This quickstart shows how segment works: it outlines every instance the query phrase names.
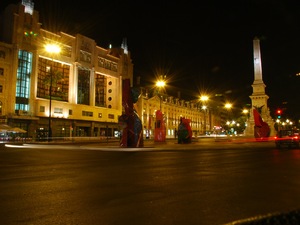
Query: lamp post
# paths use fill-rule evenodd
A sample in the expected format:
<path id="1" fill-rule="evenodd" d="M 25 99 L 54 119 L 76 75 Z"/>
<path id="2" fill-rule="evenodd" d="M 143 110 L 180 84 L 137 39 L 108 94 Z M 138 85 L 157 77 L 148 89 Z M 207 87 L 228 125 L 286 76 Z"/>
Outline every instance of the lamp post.
<path id="1" fill-rule="evenodd" d="M 250 112 L 249 111 L 248 109 L 243 109 L 242 113 L 246 115 Z"/>
<path id="2" fill-rule="evenodd" d="M 229 113 L 230 109 L 231 111 L 232 105 L 231 103 L 226 103 L 225 106 L 226 110 L 227 109 L 229 115 Z"/>
<path id="3" fill-rule="evenodd" d="M 231 119 L 229 116 L 231 108 L 232 108 L 232 104 L 230 103 L 225 103 L 225 104 L 224 108 L 225 107 L 227 111 L 227 120 Z"/>
<path id="4" fill-rule="evenodd" d="M 242 110 L 242 114 L 245 116 L 242 117 L 242 121 L 244 125 L 242 127 L 244 135 L 245 133 L 246 135 L 246 130 L 248 125 L 249 113 L 249 109 L 245 108 Z"/>
<path id="5" fill-rule="evenodd" d="M 166 130 L 165 123 L 163 117 L 163 115 L 161 109 L 162 108 L 161 104 L 162 99 L 161 98 L 161 89 L 164 88 L 165 84 L 165 80 L 161 77 L 161 79 L 156 82 L 156 86 L 159 90 L 160 106 L 160 110 L 157 110 L 156 113 L 156 118 L 154 134 L 154 141 L 164 142 L 166 138 Z"/>
<path id="6" fill-rule="evenodd" d="M 158 87 L 159 91 L 160 105 L 160 112 L 161 110 L 161 89 L 164 88 L 165 84 L 165 80 L 161 79 L 156 82 L 156 87 Z"/>
<path id="7" fill-rule="evenodd" d="M 52 88 L 53 64 L 54 60 L 53 59 L 53 54 L 58 54 L 60 51 L 60 47 L 58 45 L 52 44 L 48 44 L 44 46 L 46 47 L 45 48 L 46 52 L 50 53 L 52 57 L 52 60 L 50 70 L 50 76 L 49 99 L 49 107 L 48 124 L 48 142 L 51 141 L 52 135 L 51 118 L 52 99 Z"/>
<path id="8" fill-rule="evenodd" d="M 202 101 L 202 108 L 204 111 L 204 128 L 203 130 L 205 136 L 206 134 L 206 124 L 207 126 L 206 121 L 206 114 L 207 108 L 206 103 L 209 99 L 209 97 L 205 95 L 202 95 L 200 98 L 201 103 Z"/>

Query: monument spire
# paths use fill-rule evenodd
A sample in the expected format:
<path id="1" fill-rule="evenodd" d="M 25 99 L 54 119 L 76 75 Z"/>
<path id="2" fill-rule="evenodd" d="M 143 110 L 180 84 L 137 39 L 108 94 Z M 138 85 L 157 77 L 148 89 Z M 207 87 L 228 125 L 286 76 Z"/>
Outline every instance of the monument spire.
<path id="1" fill-rule="evenodd" d="M 265 87 L 266 87 L 263 81 L 261 56 L 260 45 L 260 41 L 256 36 L 253 41 L 253 54 L 254 72 L 254 81 L 252 86 L 253 88 L 253 95 L 258 95 L 265 94 Z M 263 98 L 268 99 L 268 95 Z"/>
<path id="2" fill-rule="evenodd" d="M 260 45 L 260 41 L 256 36 L 253 41 L 253 48 L 254 66 L 254 73 L 255 77 L 254 78 L 254 82 L 262 82 L 262 69 L 261 60 Z"/>
<path id="3" fill-rule="evenodd" d="M 262 120 L 267 123 L 270 129 L 270 135 L 273 135 L 274 129 L 273 131 L 274 125 L 274 123 L 270 115 L 269 109 L 267 103 L 269 97 L 265 92 L 265 88 L 266 86 L 263 81 L 262 66 L 261 60 L 260 41 L 256 36 L 253 41 L 253 55 L 254 63 L 254 81 L 252 85 L 253 91 L 252 95 L 250 96 L 252 105 L 252 109 L 250 110 L 250 114 L 249 118 L 247 122 L 247 127 L 245 131 L 245 134 L 251 136 L 255 134 L 256 133 L 257 134 L 258 127 L 256 127 L 253 112 L 254 110 L 258 112 Z"/>

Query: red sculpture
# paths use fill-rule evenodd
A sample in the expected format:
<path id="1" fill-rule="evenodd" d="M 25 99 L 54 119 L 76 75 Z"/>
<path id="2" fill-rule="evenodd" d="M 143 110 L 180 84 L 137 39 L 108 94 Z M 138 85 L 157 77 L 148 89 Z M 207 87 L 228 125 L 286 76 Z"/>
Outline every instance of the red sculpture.
<path id="1" fill-rule="evenodd" d="M 259 113 L 256 109 L 253 109 L 254 123 L 255 121 L 254 131 L 254 135 L 257 140 L 263 140 L 267 139 L 270 135 L 270 128 L 268 124 L 262 120 L 262 118 Z"/>
<path id="2" fill-rule="evenodd" d="M 154 141 L 159 142 L 164 142 L 166 139 L 166 130 L 165 123 L 162 112 L 159 110 L 157 110 L 156 113 L 155 131 L 154 134 Z"/>
<path id="3" fill-rule="evenodd" d="M 180 121 L 180 123 L 178 127 L 178 144 L 187 143 L 191 143 L 192 139 L 192 131 L 190 125 L 190 119 L 181 118 Z"/>
<path id="4" fill-rule="evenodd" d="M 143 147 L 143 136 L 142 131 L 143 133 L 142 125 L 141 121 L 135 109 L 134 108 L 134 103 L 136 103 L 140 95 L 139 95 L 137 91 L 130 87 L 130 81 L 129 79 L 125 79 L 124 81 L 123 79 L 122 92 L 122 105 L 124 109 L 124 113 L 119 117 L 119 124 L 122 130 L 121 131 L 121 137 L 120 146 L 123 147 Z"/>

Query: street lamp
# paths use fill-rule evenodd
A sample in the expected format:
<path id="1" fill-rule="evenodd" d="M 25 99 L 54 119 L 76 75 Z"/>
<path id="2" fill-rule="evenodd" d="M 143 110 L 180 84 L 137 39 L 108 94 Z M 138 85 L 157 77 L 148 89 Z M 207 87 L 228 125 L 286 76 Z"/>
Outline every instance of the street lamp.
<path id="1" fill-rule="evenodd" d="M 164 79 L 161 78 L 161 79 L 156 82 L 156 87 L 160 88 L 159 89 L 160 104 L 160 112 L 161 110 L 161 100 L 162 102 L 160 92 L 163 87 L 164 89 L 165 84 L 166 84 Z"/>
<path id="2" fill-rule="evenodd" d="M 230 103 L 226 103 L 225 106 L 226 109 L 229 110 L 232 108 L 232 104 Z"/>
<path id="3" fill-rule="evenodd" d="M 204 128 L 203 132 L 204 130 L 204 135 L 206 135 L 206 118 L 207 106 L 205 105 L 206 103 L 209 99 L 209 97 L 205 95 L 201 95 L 203 96 L 200 96 L 200 101 L 201 101 L 203 105 L 202 104 L 202 108 L 204 111 Z"/>
<path id="4" fill-rule="evenodd" d="M 226 103 L 224 107 L 226 108 L 227 112 L 227 116 L 230 120 L 229 116 L 230 110 L 231 112 L 232 104 L 230 103 Z"/>
<path id="5" fill-rule="evenodd" d="M 230 103 L 225 103 L 224 107 L 226 108 L 227 112 L 227 119 L 232 119 L 229 117 L 232 117 L 228 114 L 230 114 L 230 111 L 232 107 L 232 104 Z"/>
<path id="6" fill-rule="evenodd" d="M 230 103 L 226 103 L 224 107 L 226 108 L 227 112 L 227 116 L 229 119 L 229 114 L 231 110 L 232 106 L 232 104 Z"/>
<path id="7" fill-rule="evenodd" d="M 50 70 L 50 76 L 49 99 L 49 107 L 48 124 L 48 142 L 51 141 L 52 135 L 51 120 L 51 116 L 52 98 L 52 85 L 53 67 L 53 62 L 54 62 L 53 58 L 53 54 L 58 54 L 60 51 L 61 50 L 59 46 L 54 44 L 48 44 L 44 46 L 46 47 L 45 48 L 46 52 L 50 53 L 52 57 L 52 60 Z"/>
<path id="8" fill-rule="evenodd" d="M 250 112 L 249 111 L 248 109 L 243 109 L 242 113 L 246 115 Z"/>
<path id="9" fill-rule="evenodd" d="M 154 134 L 154 141 L 164 142 L 166 138 L 166 129 L 164 120 L 163 115 L 161 109 L 161 100 L 162 102 L 161 95 L 161 89 L 164 88 L 165 84 L 165 80 L 161 75 L 161 77 L 156 83 L 156 87 L 158 88 L 158 92 L 160 100 L 160 110 L 157 110 L 156 113 L 156 118 Z"/>

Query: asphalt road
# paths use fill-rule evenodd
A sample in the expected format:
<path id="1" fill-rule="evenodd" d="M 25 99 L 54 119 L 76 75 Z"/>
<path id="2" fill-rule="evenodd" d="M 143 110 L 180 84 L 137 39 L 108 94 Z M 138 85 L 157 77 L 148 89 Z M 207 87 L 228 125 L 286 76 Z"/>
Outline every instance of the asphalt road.
<path id="1" fill-rule="evenodd" d="M 95 143 L 27 145 L 16 148 L 1 148 L 0 153 L 0 224 L 11 225 L 49 225 L 57 224 L 80 225 L 131 225 L 152 224 L 177 225 L 187 224 L 220 225 L 247 218 L 278 212 L 287 212 L 291 210 L 300 208 L 300 149 L 286 149 L 276 150 L 273 142 L 249 142 L 241 140 L 223 141 L 202 141 L 185 145 L 179 145 L 174 142 L 166 144 L 148 144 L 143 148 L 120 148 L 110 143 L 100 145 Z"/>

